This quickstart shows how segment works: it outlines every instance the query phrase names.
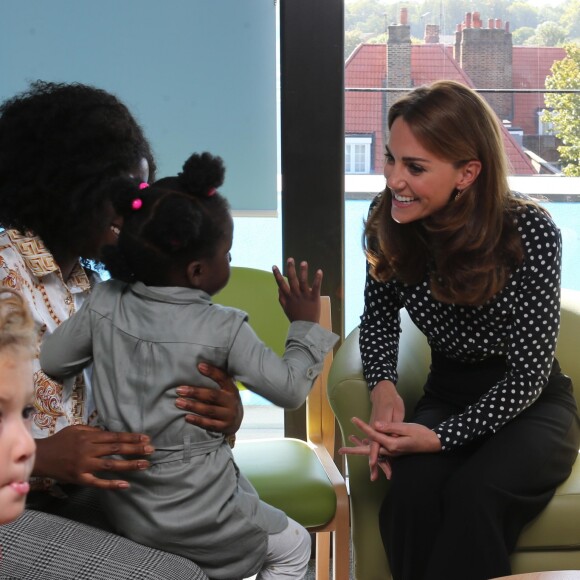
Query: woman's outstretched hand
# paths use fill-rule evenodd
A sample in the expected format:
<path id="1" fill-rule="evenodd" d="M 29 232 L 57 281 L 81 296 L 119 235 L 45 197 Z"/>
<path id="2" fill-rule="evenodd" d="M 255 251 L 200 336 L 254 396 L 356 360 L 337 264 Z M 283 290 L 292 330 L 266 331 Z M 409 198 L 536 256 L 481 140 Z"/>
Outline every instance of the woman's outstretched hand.
<path id="1" fill-rule="evenodd" d="M 279 301 L 290 322 L 301 321 L 318 322 L 320 317 L 320 292 L 323 274 L 319 268 L 315 273 L 312 286 L 309 286 L 308 263 L 304 261 L 300 263 L 300 270 L 297 274 L 294 258 L 288 258 L 287 263 L 287 281 L 276 266 L 273 267 L 273 273 L 279 288 Z"/>
<path id="2" fill-rule="evenodd" d="M 398 422 L 389 424 L 378 422 L 372 426 L 356 417 L 351 420 L 364 434 L 364 440 L 354 436 L 348 437 L 355 447 L 343 447 L 339 449 L 339 454 L 362 455 L 371 456 L 373 444 L 377 444 L 379 448 L 378 461 L 379 465 L 387 477 L 390 478 L 391 468 L 388 458 L 407 454 L 422 453 L 435 453 L 441 451 L 441 443 L 436 433 L 422 424 Z"/>

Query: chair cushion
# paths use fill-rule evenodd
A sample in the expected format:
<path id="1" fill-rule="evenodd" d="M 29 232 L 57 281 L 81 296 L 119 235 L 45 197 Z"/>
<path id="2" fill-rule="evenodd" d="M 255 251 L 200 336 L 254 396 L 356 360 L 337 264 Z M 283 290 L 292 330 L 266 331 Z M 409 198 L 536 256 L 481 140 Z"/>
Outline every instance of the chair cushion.
<path id="1" fill-rule="evenodd" d="M 570 477 L 557 489 L 554 497 L 540 515 L 527 525 L 521 534 L 516 547 L 516 551 L 529 550 L 551 550 L 568 549 L 580 546 L 580 460 L 577 460 L 574 465 Z"/>
<path id="2" fill-rule="evenodd" d="M 287 515 L 307 528 L 323 525 L 332 519 L 336 510 L 336 496 L 331 483 L 313 449 L 308 443 L 297 439 L 286 438 L 257 440 L 238 441 L 233 449 L 236 462 L 242 472 L 254 486 L 262 500 L 284 511 Z"/>

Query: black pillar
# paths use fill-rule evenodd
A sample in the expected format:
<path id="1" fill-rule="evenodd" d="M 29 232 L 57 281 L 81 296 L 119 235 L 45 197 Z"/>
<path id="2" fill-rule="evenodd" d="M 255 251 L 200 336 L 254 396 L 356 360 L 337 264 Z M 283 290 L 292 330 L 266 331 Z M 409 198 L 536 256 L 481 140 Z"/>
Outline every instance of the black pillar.
<path id="1" fill-rule="evenodd" d="M 331 296 L 334 332 L 343 336 L 344 332 L 344 127 L 344 0 L 280 0 L 281 139 L 282 202 L 282 237 L 283 259 L 291 256 L 298 260 L 307 260 L 312 269 L 320 267 L 324 270 L 322 294 Z M 303 411 L 286 413 L 286 435 L 300 437 L 305 434 L 305 420 Z"/>

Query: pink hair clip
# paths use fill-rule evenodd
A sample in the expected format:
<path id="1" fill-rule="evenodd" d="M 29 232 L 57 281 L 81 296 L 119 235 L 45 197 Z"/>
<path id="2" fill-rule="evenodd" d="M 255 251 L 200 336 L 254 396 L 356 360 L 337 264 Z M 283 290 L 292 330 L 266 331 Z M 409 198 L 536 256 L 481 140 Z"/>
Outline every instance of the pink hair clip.
<path id="1" fill-rule="evenodd" d="M 139 210 L 142 206 L 143 204 L 142 199 L 138 198 L 136 198 L 132 201 L 131 206 L 133 210 Z"/>
<path id="2" fill-rule="evenodd" d="M 146 182 L 141 182 L 139 185 L 139 189 L 142 190 L 149 187 L 149 184 Z"/>
<path id="3" fill-rule="evenodd" d="M 216 188 L 212 188 L 208 190 L 207 195 L 209 197 L 210 197 L 216 194 L 217 190 Z"/>

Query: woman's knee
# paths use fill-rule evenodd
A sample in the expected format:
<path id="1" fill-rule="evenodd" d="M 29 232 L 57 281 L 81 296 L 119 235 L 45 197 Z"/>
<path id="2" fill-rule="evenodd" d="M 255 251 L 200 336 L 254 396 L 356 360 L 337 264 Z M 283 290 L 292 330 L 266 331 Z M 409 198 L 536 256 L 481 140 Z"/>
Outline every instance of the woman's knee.
<path id="1" fill-rule="evenodd" d="M 441 454 L 418 454 L 398 457 L 393 464 L 393 472 L 390 485 L 393 495 L 404 497 L 408 495 L 415 496 L 431 497 L 439 494 L 442 487 L 449 476 L 448 467 Z"/>

